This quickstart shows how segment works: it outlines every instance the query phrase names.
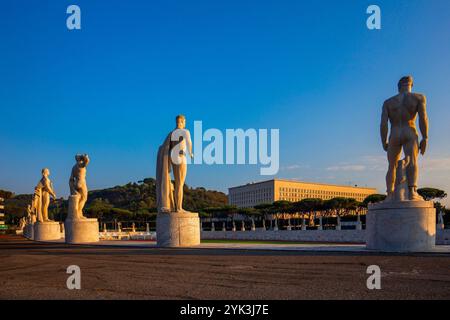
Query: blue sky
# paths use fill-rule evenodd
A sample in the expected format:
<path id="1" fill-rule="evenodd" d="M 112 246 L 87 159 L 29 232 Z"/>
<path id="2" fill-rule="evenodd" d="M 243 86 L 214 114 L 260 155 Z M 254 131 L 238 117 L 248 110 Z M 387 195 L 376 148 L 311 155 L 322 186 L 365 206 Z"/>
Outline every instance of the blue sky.
<path id="1" fill-rule="evenodd" d="M 193 120 L 202 120 L 204 128 L 280 128 L 280 177 L 312 181 L 373 186 L 384 192 L 385 155 L 381 147 L 378 130 L 381 107 L 384 100 L 396 93 L 396 84 L 401 75 L 412 74 L 415 78 L 415 90 L 428 96 L 430 124 L 430 144 L 428 152 L 421 160 L 422 167 L 420 185 L 439 187 L 450 191 L 450 109 L 448 103 L 450 96 L 450 4 L 447 0 L 369 1 L 152 1 L 35 0 L 1 2 L 0 21 L 0 187 L 19 193 L 31 193 L 40 176 L 41 167 L 49 167 L 58 195 L 68 195 L 68 180 L 75 153 L 89 153 L 92 159 L 88 173 L 88 183 L 91 189 L 113 186 L 154 176 L 157 147 L 174 125 L 174 116 L 179 113 L 186 114 L 188 128 L 193 129 Z M 268 178 L 259 176 L 259 165 L 211 166 L 190 166 L 187 179 L 187 184 L 225 191 L 227 187 Z M 379 4 L 382 14 L 382 30 L 371 31 L 366 28 L 366 8 L 371 4 Z M 66 28 L 66 9 L 72 3 L 81 7 L 82 30 L 70 31 Z"/>

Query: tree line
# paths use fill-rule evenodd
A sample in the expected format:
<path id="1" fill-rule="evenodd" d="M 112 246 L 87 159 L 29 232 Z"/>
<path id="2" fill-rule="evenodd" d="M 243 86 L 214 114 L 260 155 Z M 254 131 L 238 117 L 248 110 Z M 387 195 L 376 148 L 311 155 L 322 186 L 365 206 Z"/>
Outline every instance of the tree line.
<path id="1" fill-rule="evenodd" d="M 325 217 L 342 217 L 365 212 L 369 203 L 374 203 L 384 200 L 386 196 L 381 194 L 375 194 L 368 196 L 364 201 L 359 202 L 352 198 L 337 197 L 329 200 L 324 200 L 317 198 L 304 199 L 298 202 L 280 201 L 265 204 L 261 204 L 251 208 L 240 208 L 228 205 L 227 197 L 224 193 L 203 188 L 191 188 L 185 184 L 184 206 L 188 211 L 198 212 L 202 217 L 219 218 L 228 218 L 236 214 L 256 218 L 265 216 L 280 217 L 284 215 L 300 215 L 310 220 L 320 216 Z M 90 191 L 85 213 L 87 217 L 97 218 L 101 221 L 154 221 L 157 213 L 156 202 L 156 181 L 152 178 L 147 178 L 141 181 L 111 188 Z M 31 203 L 32 195 L 14 195 L 11 191 L 0 190 L 0 197 L 5 199 L 6 224 L 17 224 L 18 220 L 27 214 L 27 205 Z M 68 206 L 67 200 L 61 198 L 53 202 L 49 209 L 49 217 L 57 221 L 64 221 L 67 214 Z M 417 191 L 425 200 L 444 199 L 447 195 L 445 191 L 433 188 L 422 188 Z M 434 206 L 439 210 L 450 211 L 436 201 Z"/>

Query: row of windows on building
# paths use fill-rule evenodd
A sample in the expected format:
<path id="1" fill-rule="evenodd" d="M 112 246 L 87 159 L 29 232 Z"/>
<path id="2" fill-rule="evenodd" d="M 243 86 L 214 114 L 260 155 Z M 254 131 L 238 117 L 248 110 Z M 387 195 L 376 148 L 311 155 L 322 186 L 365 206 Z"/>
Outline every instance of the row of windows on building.
<path id="1" fill-rule="evenodd" d="M 269 203 L 273 201 L 273 194 L 271 190 L 271 188 L 261 188 L 263 189 L 259 189 L 250 191 L 248 191 L 236 194 L 230 194 L 230 201 L 233 203 L 261 203 L 265 202 Z"/>
<path id="2" fill-rule="evenodd" d="M 279 200 L 291 201 L 293 202 L 308 198 L 319 198 L 327 200 L 336 197 L 342 197 L 353 198 L 359 201 L 364 200 L 367 195 L 361 193 L 320 190 L 316 190 L 295 188 L 279 187 Z M 271 188 L 263 188 L 261 189 L 253 190 L 230 195 L 230 202 L 235 203 L 244 204 L 272 202 L 274 198 Z"/>
<path id="3" fill-rule="evenodd" d="M 294 201 L 298 201 L 302 199 L 308 198 L 312 198 L 331 199 L 335 197 L 340 197 L 353 198 L 362 201 L 366 196 L 365 194 L 349 192 L 330 191 L 324 190 L 311 190 L 291 188 L 280 188 L 280 200 Z"/>

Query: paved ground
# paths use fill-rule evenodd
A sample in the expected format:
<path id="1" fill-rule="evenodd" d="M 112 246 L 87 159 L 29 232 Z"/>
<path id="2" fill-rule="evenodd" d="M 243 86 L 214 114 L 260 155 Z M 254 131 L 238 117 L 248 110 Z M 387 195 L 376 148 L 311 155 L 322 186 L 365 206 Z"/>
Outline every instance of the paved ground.
<path id="1" fill-rule="evenodd" d="M 134 247 L 111 247 L 68 246 L 60 243 L 50 244 L 35 243 L 16 236 L 0 236 L 0 299 L 381 299 L 450 299 L 450 254 L 386 255 L 356 252 L 340 252 L 239 249 L 227 250 L 219 248 L 185 249 L 165 249 Z M 366 268 L 373 264 L 379 265 L 382 271 L 381 290 L 368 290 L 366 286 Z M 77 265 L 81 267 L 82 290 L 68 290 L 66 286 L 66 268 L 70 265 Z"/>

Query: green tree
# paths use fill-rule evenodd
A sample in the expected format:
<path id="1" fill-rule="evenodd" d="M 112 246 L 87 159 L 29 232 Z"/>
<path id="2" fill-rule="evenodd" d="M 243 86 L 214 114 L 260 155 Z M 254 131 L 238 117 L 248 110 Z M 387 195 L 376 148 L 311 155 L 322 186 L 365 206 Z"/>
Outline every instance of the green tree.
<path id="1" fill-rule="evenodd" d="M 334 211 L 335 215 L 337 216 L 341 216 L 345 214 L 350 210 L 356 210 L 358 203 L 355 199 L 351 198 L 340 197 L 336 197 L 327 201 L 327 207 Z"/>
<path id="2" fill-rule="evenodd" d="M 369 203 L 377 203 L 382 201 L 385 200 L 386 196 L 387 195 L 379 194 L 374 194 L 367 196 L 362 202 L 366 208 L 367 207 Z"/>
<path id="3" fill-rule="evenodd" d="M 98 218 L 99 220 L 103 220 L 103 216 L 106 214 L 111 213 L 111 211 L 114 207 L 106 201 L 100 198 L 97 198 L 92 201 L 89 205 L 86 210 L 86 214 L 90 217 L 94 218 Z"/>
<path id="4" fill-rule="evenodd" d="M 0 198 L 2 198 L 6 200 L 12 198 L 14 194 L 12 192 L 0 189 Z"/>
<path id="5" fill-rule="evenodd" d="M 318 198 L 307 198 L 294 203 L 293 206 L 293 211 L 296 212 L 301 212 L 305 214 L 307 214 L 310 225 L 313 221 L 313 218 L 315 218 L 316 213 L 322 211 L 324 208 L 324 202 L 322 199 Z"/>
<path id="6" fill-rule="evenodd" d="M 447 193 L 443 190 L 432 188 L 427 187 L 425 188 L 421 188 L 417 190 L 418 194 L 423 197 L 426 201 L 437 199 L 442 199 L 446 197 L 447 197 Z"/>
<path id="7" fill-rule="evenodd" d="M 292 203 L 288 201 L 284 200 L 274 201 L 270 209 L 271 213 L 274 214 L 282 213 L 291 212 L 292 207 Z"/>

